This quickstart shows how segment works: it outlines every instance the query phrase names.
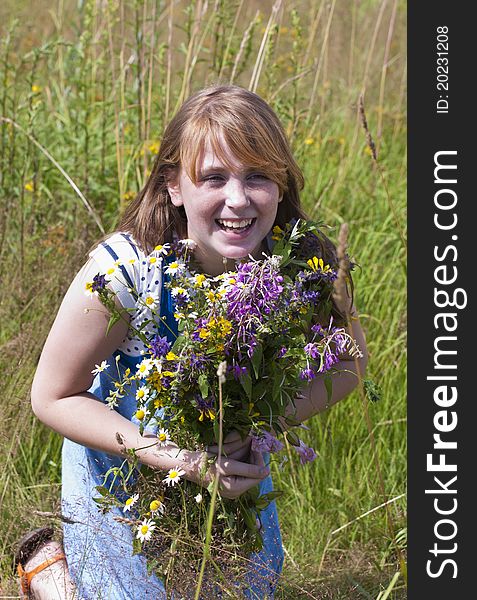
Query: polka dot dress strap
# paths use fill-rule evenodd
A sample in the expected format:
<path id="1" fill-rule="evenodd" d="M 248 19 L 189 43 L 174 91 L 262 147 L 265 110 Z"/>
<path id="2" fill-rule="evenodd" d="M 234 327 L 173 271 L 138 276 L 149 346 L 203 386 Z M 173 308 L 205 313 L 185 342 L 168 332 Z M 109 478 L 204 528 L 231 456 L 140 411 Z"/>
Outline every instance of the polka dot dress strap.
<path id="1" fill-rule="evenodd" d="M 163 276 L 161 294 L 161 306 L 160 313 L 162 317 L 159 329 L 159 333 L 162 337 L 166 336 L 172 343 L 178 335 L 178 325 L 176 319 L 174 318 L 175 306 L 174 300 L 172 296 L 170 288 L 163 283 L 170 280 L 170 276 L 164 273 L 164 268 L 176 258 L 172 255 L 163 263 L 162 278 Z"/>
<path id="2" fill-rule="evenodd" d="M 132 240 L 131 236 L 130 235 L 125 233 L 121 233 L 121 236 L 128 241 L 130 245 L 135 253 L 137 258 L 139 259 L 139 253 L 136 245 Z"/>
<path id="3" fill-rule="evenodd" d="M 125 280 L 131 289 L 132 290 L 134 290 L 134 284 L 131 279 L 127 271 L 123 265 L 119 265 L 119 267 L 122 273 Z M 103 242 L 102 245 L 103 248 L 106 249 L 115 261 L 118 261 L 119 259 L 118 255 L 116 253 L 107 243 Z"/>

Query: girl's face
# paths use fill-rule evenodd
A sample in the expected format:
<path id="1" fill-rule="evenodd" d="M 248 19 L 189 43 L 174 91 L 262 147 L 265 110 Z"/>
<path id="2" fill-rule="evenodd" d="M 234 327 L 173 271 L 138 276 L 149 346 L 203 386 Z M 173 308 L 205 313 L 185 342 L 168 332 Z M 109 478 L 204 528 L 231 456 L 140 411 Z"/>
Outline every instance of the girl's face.
<path id="1" fill-rule="evenodd" d="M 231 259 L 240 259 L 250 254 L 258 258 L 261 252 L 262 242 L 273 226 L 281 199 L 278 185 L 267 178 L 266 174 L 237 161 L 225 144 L 223 152 L 232 168 L 227 167 L 223 160 L 213 152 L 212 148 L 208 145 L 198 166 L 196 185 L 189 177 L 185 169 L 181 168 L 176 178 L 169 182 L 168 189 L 172 201 L 175 206 L 184 206 L 188 223 L 188 237 L 198 244 L 194 254 L 207 274 L 216 275 L 224 271 L 224 257 Z M 227 269 L 234 267 L 227 265 Z"/>

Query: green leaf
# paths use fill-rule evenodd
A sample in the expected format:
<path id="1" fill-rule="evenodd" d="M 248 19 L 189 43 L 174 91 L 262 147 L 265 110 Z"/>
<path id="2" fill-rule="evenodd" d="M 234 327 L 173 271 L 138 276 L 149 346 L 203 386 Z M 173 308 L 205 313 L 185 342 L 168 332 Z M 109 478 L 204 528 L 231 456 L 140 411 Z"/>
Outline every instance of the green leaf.
<path id="1" fill-rule="evenodd" d="M 285 417 L 285 420 L 286 424 L 292 427 L 294 426 L 298 426 L 302 423 L 300 421 L 293 416 L 291 415 L 289 415 Z"/>
<path id="2" fill-rule="evenodd" d="M 220 429 L 218 415 L 215 420 L 213 422 L 213 428 L 215 439 L 217 442 L 219 439 Z"/>
<path id="3" fill-rule="evenodd" d="M 142 550 L 142 546 L 140 541 L 138 538 L 134 538 L 133 541 L 133 551 L 132 553 L 133 555 L 140 554 Z"/>
<path id="4" fill-rule="evenodd" d="M 240 381 L 245 392 L 247 396 L 250 401 L 252 400 L 252 381 L 251 377 L 249 373 L 246 373 L 240 377 Z"/>
<path id="5" fill-rule="evenodd" d="M 96 486 L 95 488 L 98 493 L 102 496 L 104 497 L 108 497 L 110 494 L 109 490 L 104 486 Z"/>
<path id="6" fill-rule="evenodd" d="M 364 379 L 363 382 L 364 390 L 367 398 L 372 402 L 377 402 L 381 399 L 382 395 L 381 394 L 381 390 L 378 384 L 374 381 L 370 379 Z"/>
<path id="7" fill-rule="evenodd" d="M 242 515 L 246 524 L 248 528 L 252 530 L 256 530 L 257 528 L 256 522 L 256 518 L 254 514 L 250 509 L 243 506 L 241 508 Z"/>
<path id="8" fill-rule="evenodd" d="M 106 335 L 108 335 L 112 327 L 120 320 L 120 316 L 118 312 L 113 312 L 115 313 L 111 314 L 108 324 L 106 332 Z"/>
<path id="9" fill-rule="evenodd" d="M 300 441 L 296 433 L 292 431 L 287 431 L 285 434 L 287 441 L 294 446 L 298 446 L 300 445 Z"/>
<path id="10" fill-rule="evenodd" d="M 261 344 L 257 344 L 257 345 L 254 350 L 254 352 L 251 358 L 252 365 L 255 373 L 256 378 L 258 379 L 260 374 L 260 370 L 263 354 L 263 348 Z"/>
<path id="11" fill-rule="evenodd" d="M 198 383 L 200 390 L 202 398 L 205 399 L 208 397 L 209 393 L 209 388 L 207 376 L 205 374 L 201 374 L 198 378 Z"/>
<path id="12" fill-rule="evenodd" d="M 272 491 L 267 493 L 261 496 L 261 498 L 265 498 L 270 502 L 282 496 L 284 492 L 280 490 L 274 490 Z"/>
<path id="13" fill-rule="evenodd" d="M 328 406 L 331 401 L 332 397 L 332 387 L 333 389 L 332 379 L 329 375 L 325 375 L 323 379 L 327 394 L 327 404 Z"/>

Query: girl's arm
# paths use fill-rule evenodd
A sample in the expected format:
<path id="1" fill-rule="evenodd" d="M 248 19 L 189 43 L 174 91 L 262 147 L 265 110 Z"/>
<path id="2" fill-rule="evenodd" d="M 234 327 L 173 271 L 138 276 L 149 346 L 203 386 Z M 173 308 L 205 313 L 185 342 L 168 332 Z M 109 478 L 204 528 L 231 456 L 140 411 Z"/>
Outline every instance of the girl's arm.
<path id="1" fill-rule="evenodd" d="M 355 360 L 350 357 L 339 361 L 335 366 L 337 372 L 332 374 L 332 394 L 330 400 L 322 376 L 318 376 L 309 383 L 295 400 L 295 407 L 289 405 L 285 414 L 291 415 L 299 421 L 303 422 L 347 396 L 358 384 L 360 378 L 364 377 L 368 358 L 365 337 L 359 321 L 356 317 L 352 317 L 351 325 L 345 328 L 350 336 L 355 339 L 363 356 Z M 355 314 L 354 307 L 351 314 Z"/>
<path id="2" fill-rule="evenodd" d="M 154 468 L 166 470 L 179 466 L 184 469 L 187 478 L 199 482 L 201 465 L 205 457 L 204 453 L 181 450 L 174 445 L 158 450 L 155 436 L 145 433 L 141 435 L 137 426 L 106 405 L 88 392 L 93 380 L 92 370 L 115 351 L 127 335 L 129 320 L 128 313 L 106 333 L 109 320 L 109 314 L 98 298 L 85 296 L 85 282 L 91 281 L 97 270 L 90 261 L 78 274 L 71 285 L 61 305 L 42 352 L 34 379 L 31 394 L 32 408 L 37 417 L 50 427 L 64 436 L 82 445 L 114 455 L 124 455 L 124 448 L 140 448 L 137 454 L 142 462 Z M 255 465 L 224 458 L 216 468 L 222 475 L 222 493 L 234 497 L 255 484 L 266 475 L 260 457 L 256 457 Z"/>

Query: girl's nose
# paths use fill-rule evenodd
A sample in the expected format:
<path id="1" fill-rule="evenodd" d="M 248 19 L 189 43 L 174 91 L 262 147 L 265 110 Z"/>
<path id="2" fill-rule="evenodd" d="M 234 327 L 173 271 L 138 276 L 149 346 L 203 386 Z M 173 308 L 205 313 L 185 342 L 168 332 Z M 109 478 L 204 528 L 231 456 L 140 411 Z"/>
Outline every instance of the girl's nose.
<path id="1" fill-rule="evenodd" d="M 241 181 L 231 178 L 227 183 L 225 190 L 226 196 L 225 200 L 227 205 L 236 208 L 247 207 L 250 203 L 249 198 L 248 198 L 244 184 Z"/>

